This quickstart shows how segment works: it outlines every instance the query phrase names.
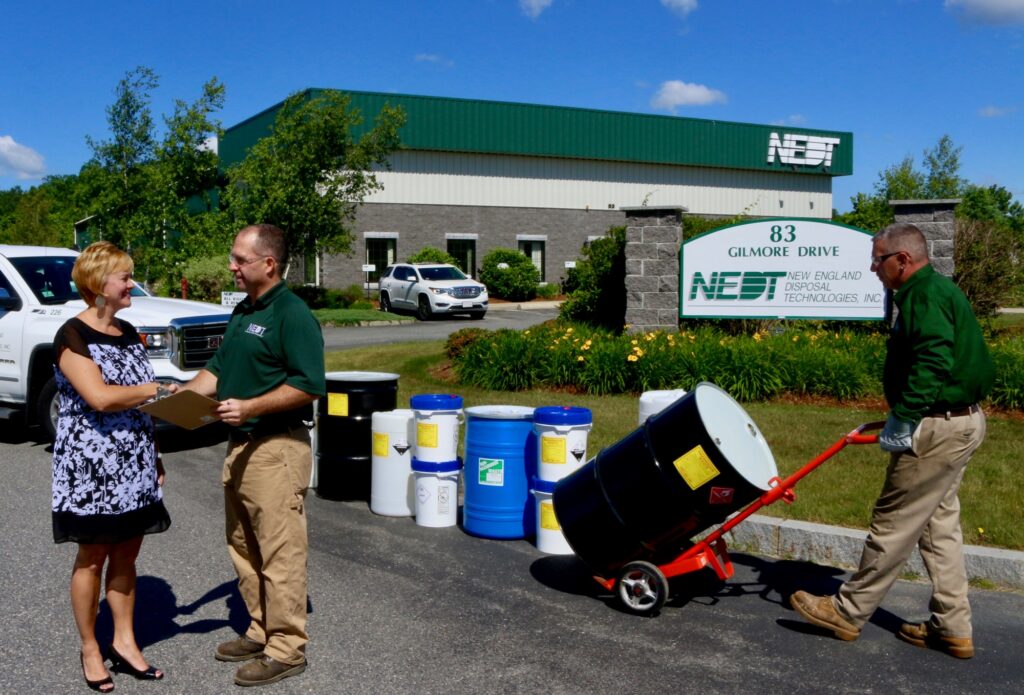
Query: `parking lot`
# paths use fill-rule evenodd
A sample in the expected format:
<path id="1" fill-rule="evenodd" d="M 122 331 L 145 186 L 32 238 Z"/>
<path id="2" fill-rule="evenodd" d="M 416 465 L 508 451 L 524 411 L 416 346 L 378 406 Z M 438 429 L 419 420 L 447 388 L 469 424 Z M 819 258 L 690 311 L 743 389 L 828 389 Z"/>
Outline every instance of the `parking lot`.
<path id="1" fill-rule="evenodd" d="M 417 526 L 412 519 L 375 516 L 364 502 L 331 502 L 309 494 L 310 531 L 309 668 L 303 675 L 272 686 L 280 693 L 467 693 L 490 692 L 612 693 L 665 691 L 710 693 L 949 693 L 1014 691 L 1020 683 L 1019 645 L 1024 625 L 1024 595 L 974 591 L 977 657 L 967 662 L 911 647 L 894 638 L 900 620 L 924 617 L 929 587 L 922 583 L 899 582 L 858 642 L 848 643 L 825 637 L 797 619 L 786 600 L 796 587 L 829 592 L 843 576 L 835 569 L 735 553 L 736 576 L 722 585 L 709 573 L 673 582 L 673 596 L 658 617 L 644 618 L 623 612 L 573 557 L 544 556 L 527 541 L 494 541 L 470 537 L 457 528 L 433 529 Z M 214 661 L 211 648 L 245 627 L 246 619 L 223 543 L 220 469 L 224 444 L 177 436 L 164 444 L 168 475 L 165 497 L 174 522 L 168 533 L 146 539 L 139 562 L 137 632 L 149 659 L 169 674 L 163 683 L 146 683 L 116 675 L 117 693 L 216 693 L 232 690 L 233 665 Z M 0 692 L 84 692 L 67 589 L 74 546 L 52 544 L 49 519 L 50 453 L 15 427 L 0 428 L 0 519 L 6 532 L 0 586 L 5 627 L 0 643 Z M 99 631 L 109 639 L 111 621 L 104 603 Z"/>

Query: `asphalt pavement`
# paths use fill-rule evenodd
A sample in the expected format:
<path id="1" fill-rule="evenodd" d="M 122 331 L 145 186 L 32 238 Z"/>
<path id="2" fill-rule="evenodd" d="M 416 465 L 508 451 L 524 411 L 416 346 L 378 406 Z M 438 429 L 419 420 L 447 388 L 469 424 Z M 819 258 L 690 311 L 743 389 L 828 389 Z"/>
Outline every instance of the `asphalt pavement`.
<path id="1" fill-rule="evenodd" d="M 376 516 L 365 502 L 330 502 L 310 493 L 307 504 L 310 528 L 309 667 L 305 674 L 268 687 L 279 693 L 642 693 L 660 691 L 730 695 L 738 693 L 915 693 L 943 694 L 1019 692 L 1022 675 L 1020 647 L 1024 626 L 1024 595 L 990 591 L 972 591 L 977 657 L 967 662 L 901 643 L 894 635 L 901 620 L 925 617 L 929 592 L 927 584 L 899 581 L 857 642 L 840 642 L 799 621 L 786 602 L 794 589 L 831 592 L 846 575 L 828 567 L 734 552 L 735 577 L 722 584 L 708 571 L 672 582 L 672 598 L 656 618 L 625 613 L 574 557 L 544 556 L 526 540 L 498 541 L 470 537 L 457 527 L 434 529 L 417 526 L 413 519 Z M 149 660 L 168 674 L 162 683 L 138 682 L 124 675 L 115 675 L 116 693 L 212 695 L 242 690 L 231 684 L 235 666 L 212 659 L 213 646 L 245 628 L 246 620 L 224 544 L 220 473 L 224 444 L 179 435 L 164 442 L 167 472 L 166 501 L 174 522 L 169 532 L 146 539 L 138 565 L 137 634 Z M 75 547 L 52 544 L 49 515 L 50 451 L 13 427 L 0 427 L 0 520 L 6 532 L 0 581 L 0 607 L 6 623 L 0 639 L 0 693 L 86 693 L 78 661 L 78 641 L 68 601 L 68 579 Z M 103 602 L 99 630 L 103 642 L 111 637 L 109 611 Z"/>

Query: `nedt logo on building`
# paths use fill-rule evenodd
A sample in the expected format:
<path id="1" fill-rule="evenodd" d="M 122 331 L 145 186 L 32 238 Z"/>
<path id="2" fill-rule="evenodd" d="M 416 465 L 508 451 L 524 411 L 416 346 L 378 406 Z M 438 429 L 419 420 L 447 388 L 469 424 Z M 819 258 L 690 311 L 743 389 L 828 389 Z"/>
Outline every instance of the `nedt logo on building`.
<path id="1" fill-rule="evenodd" d="M 841 143 L 839 138 L 790 133 L 786 133 L 781 136 L 776 132 L 772 132 L 769 136 L 767 159 L 767 164 L 774 164 L 777 160 L 783 164 L 802 166 L 814 166 L 823 165 L 825 169 L 831 168 L 833 149 Z"/>

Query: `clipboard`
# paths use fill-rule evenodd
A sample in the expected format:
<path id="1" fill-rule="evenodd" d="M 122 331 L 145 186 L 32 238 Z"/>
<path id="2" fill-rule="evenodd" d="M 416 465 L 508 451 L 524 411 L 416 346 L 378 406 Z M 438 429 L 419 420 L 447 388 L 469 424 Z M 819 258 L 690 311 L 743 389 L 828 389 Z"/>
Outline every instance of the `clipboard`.
<path id="1" fill-rule="evenodd" d="M 221 420 L 213 412 L 220 402 L 192 390 L 180 390 L 173 394 L 150 401 L 138 407 L 139 410 L 188 430 L 192 430 Z"/>

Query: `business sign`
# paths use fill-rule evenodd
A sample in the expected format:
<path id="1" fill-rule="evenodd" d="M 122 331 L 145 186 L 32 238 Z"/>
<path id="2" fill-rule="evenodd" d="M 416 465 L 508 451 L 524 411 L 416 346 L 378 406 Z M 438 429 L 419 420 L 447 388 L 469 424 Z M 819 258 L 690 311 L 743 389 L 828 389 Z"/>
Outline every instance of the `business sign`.
<path id="1" fill-rule="evenodd" d="M 870 268 L 872 235 L 864 230 L 826 221 L 803 219 L 771 219 L 742 223 L 722 228 L 688 240 L 680 248 L 680 316 L 684 318 L 784 318 L 882 320 L 885 314 L 885 290 Z"/>
<path id="2" fill-rule="evenodd" d="M 835 137 L 827 137 L 793 133 L 784 133 L 770 132 L 767 156 L 767 164 L 774 164 L 777 160 L 783 164 L 796 166 L 815 167 L 821 165 L 827 170 L 831 168 L 834 148 L 840 145 L 840 139 Z"/>
<path id="3" fill-rule="evenodd" d="M 221 291 L 221 305 L 227 307 L 233 307 L 246 298 L 247 294 L 244 292 Z"/>

